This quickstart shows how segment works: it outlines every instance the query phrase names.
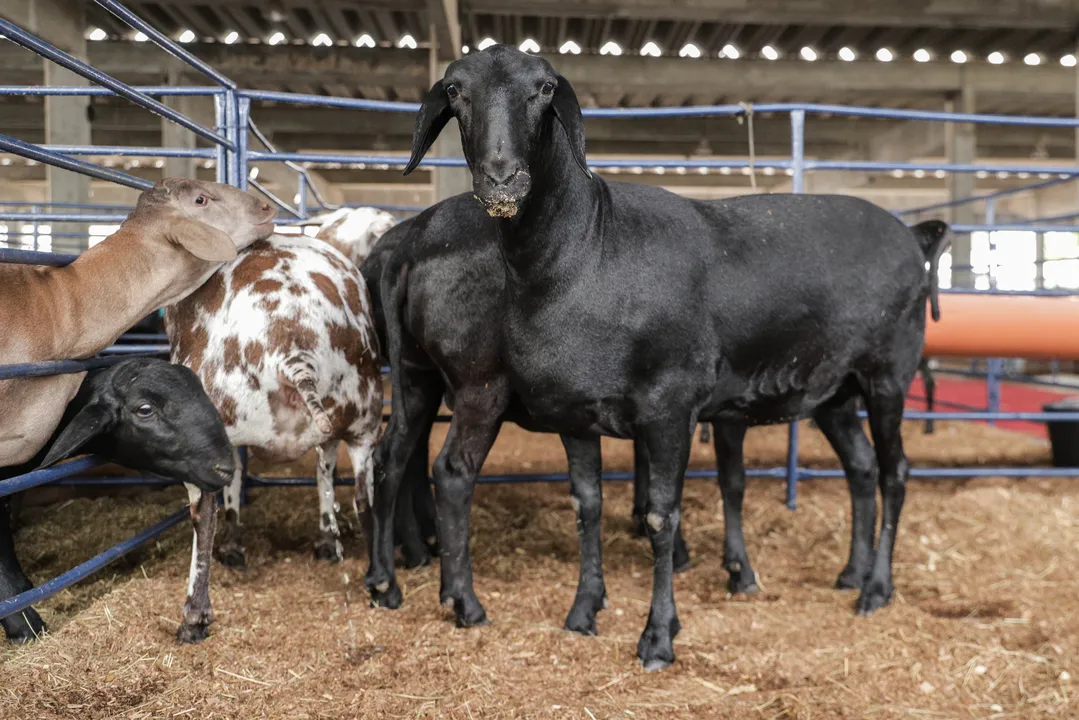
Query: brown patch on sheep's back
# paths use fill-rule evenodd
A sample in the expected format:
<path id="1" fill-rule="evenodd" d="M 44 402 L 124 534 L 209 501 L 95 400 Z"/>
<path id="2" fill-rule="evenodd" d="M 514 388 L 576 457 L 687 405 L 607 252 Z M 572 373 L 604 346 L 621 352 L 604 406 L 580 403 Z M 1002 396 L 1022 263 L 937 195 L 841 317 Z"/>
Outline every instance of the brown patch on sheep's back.
<path id="1" fill-rule="evenodd" d="M 329 337 L 331 348 L 342 352 L 350 365 L 356 367 L 361 377 L 377 377 L 380 371 L 377 361 L 377 352 L 365 344 L 363 334 L 354 326 L 333 324 L 329 328 Z"/>
<path id="2" fill-rule="evenodd" d="M 244 347 L 243 355 L 245 360 L 249 365 L 256 366 L 261 365 L 265 352 L 263 345 L 259 342 L 249 342 Z"/>
<path id="3" fill-rule="evenodd" d="M 345 278 L 346 300 L 348 307 L 355 316 L 360 316 L 363 308 L 361 301 L 360 290 L 359 284 L 350 277 Z M 366 293 L 366 286 L 364 290 Z"/>
<path id="4" fill-rule="evenodd" d="M 224 302 L 226 292 L 224 274 L 219 271 L 210 277 L 203 286 L 197 290 L 199 307 L 208 313 L 213 314 L 220 310 Z"/>
<path id="5" fill-rule="evenodd" d="M 338 254 L 333 252 L 321 252 L 322 257 L 336 270 L 344 275 L 348 275 L 355 270 L 354 266 L 342 260 Z M 341 253 L 348 258 L 348 252 Z"/>
<path id="6" fill-rule="evenodd" d="M 343 307 L 342 299 L 333 280 L 325 274 L 314 272 L 309 275 L 318 289 L 334 307 Z"/>
<path id="7" fill-rule="evenodd" d="M 280 299 L 269 297 L 263 297 L 258 301 L 257 306 L 259 309 L 267 313 L 272 313 L 276 311 L 280 305 Z"/>
<path id="8" fill-rule="evenodd" d="M 317 337 L 315 331 L 301 323 L 296 319 L 290 319 L 275 317 L 270 321 L 267 334 L 267 340 L 268 348 L 272 351 L 277 351 L 286 354 L 293 347 L 299 350 L 313 351 L 317 345 Z"/>
<path id="9" fill-rule="evenodd" d="M 231 336 L 225 339 L 224 344 L 223 361 L 224 369 L 227 371 L 237 368 L 241 365 L 241 350 L 239 341 L 236 336 Z"/>
<path id="10" fill-rule="evenodd" d="M 283 285 L 281 281 L 265 278 L 263 278 L 253 284 L 251 288 L 252 292 L 262 295 L 266 295 L 280 290 Z"/>
<path id="11" fill-rule="evenodd" d="M 231 287 L 234 292 L 248 286 L 252 286 L 264 277 L 266 273 L 273 269 L 278 263 L 279 259 L 277 254 L 267 242 L 261 241 L 254 244 L 245 252 L 245 256 L 233 269 L 231 281 Z"/>

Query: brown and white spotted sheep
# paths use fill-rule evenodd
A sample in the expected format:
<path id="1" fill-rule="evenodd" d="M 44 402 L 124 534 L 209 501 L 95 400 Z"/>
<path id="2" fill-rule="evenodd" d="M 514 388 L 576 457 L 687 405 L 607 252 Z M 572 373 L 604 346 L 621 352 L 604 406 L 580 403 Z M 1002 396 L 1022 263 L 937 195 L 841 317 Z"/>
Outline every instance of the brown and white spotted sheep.
<path id="1" fill-rule="evenodd" d="M 358 268 L 371 252 L 376 242 L 399 221 L 387 211 L 371 207 L 358 207 L 356 208 L 342 208 L 310 219 L 309 224 L 318 226 L 316 237 L 332 245 L 352 260 Z"/>
<path id="2" fill-rule="evenodd" d="M 380 429 L 383 398 L 378 345 L 368 291 L 356 267 L 336 249 L 314 238 L 277 235 L 253 245 L 212 277 L 201 289 L 166 311 L 166 321 L 174 362 L 184 363 L 198 375 L 221 416 L 233 446 L 247 446 L 255 456 L 275 462 L 293 461 L 314 448 L 318 453 L 317 481 L 320 507 L 320 535 L 315 547 L 318 557 L 337 561 L 342 557 L 333 485 L 339 441 L 346 444 L 356 478 L 358 504 L 368 506 L 373 496 L 373 451 Z M 217 555 L 227 565 L 242 566 L 246 563 L 239 520 L 240 470 L 225 492 L 226 533 Z"/>

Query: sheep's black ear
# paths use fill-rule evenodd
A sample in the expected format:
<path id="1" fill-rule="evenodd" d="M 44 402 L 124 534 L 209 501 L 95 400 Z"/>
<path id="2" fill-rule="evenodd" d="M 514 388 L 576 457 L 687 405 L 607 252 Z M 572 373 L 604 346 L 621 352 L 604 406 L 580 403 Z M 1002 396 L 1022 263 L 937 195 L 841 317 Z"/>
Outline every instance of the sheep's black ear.
<path id="1" fill-rule="evenodd" d="M 569 140 L 574 159 L 587 176 L 591 177 L 586 158 L 586 142 L 583 118 L 576 94 L 571 84 L 563 77 L 559 75 L 551 106 L 559 122 L 565 131 Z"/>
<path id="2" fill-rule="evenodd" d="M 449 98 L 443 86 L 442 81 L 438 79 L 424 98 L 417 116 L 413 139 L 412 153 L 408 164 L 405 168 L 403 174 L 407 176 L 416 168 L 451 117 Z"/>
<path id="3" fill-rule="evenodd" d="M 113 424 L 115 416 L 111 408 L 101 401 L 94 401 L 83 407 L 67 425 L 56 439 L 39 468 L 46 468 L 72 455 L 94 438 L 109 429 Z"/>

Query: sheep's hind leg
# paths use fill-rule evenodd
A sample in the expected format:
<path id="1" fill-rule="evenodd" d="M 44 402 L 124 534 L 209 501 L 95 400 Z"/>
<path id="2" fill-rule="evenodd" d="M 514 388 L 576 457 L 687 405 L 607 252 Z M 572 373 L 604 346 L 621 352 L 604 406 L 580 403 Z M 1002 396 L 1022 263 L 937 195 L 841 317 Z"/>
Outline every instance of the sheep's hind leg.
<path id="1" fill-rule="evenodd" d="M 214 555 L 223 565 L 241 570 L 246 568 L 246 556 L 243 539 L 243 533 L 240 521 L 240 503 L 243 479 L 245 471 L 244 465 L 240 460 L 238 451 L 234 448 L 234 457 L 237 468 L 232 480 L 224 489 L 225 523 L 222 540 L 215 548 Z"/>
<path id="2" fill-rule="evenodd" d="M 177 640 L 184 644 L 197 644 L 208 637 L 210 626 L 214 620 L 209 592 L 210 570 L 217 510 L 216 493 L 202 491 L 189 484 L 187 488 L 191 501 L 190 508 L 192 523 L 194 527 L 191 564 L 186 599 L 183 611 L 181 624 L 177 632 Z"/>
<path id="3" fill-rule="evenodd" d="M 319 501 L 319 535 L 313 548 L 317 559 L 339 562 L 344 558 L 337 518 L 339 507 L 335 497 L 334 480 L 337 463 L 337 454 L 338 440 L 332 440 L 317 447 L 318 460 L 316 472 L 316 478 Z"/>
<path id="4" fill-rule="evenodd" d="M 713 437 L 718 473 L 718 479 L 723 502 L 725 532 L 724 549 L 724 565 L 729 574 L 728 592 L 751 594 L 759 591 L 756 579 L 756 574 L 751 565 L 746 548 L 742 524 L 745 483 L 745 469 L 743 455 L 743 444 L 746 431 L 745 424 L 724 422 L 713 424 Z"/>

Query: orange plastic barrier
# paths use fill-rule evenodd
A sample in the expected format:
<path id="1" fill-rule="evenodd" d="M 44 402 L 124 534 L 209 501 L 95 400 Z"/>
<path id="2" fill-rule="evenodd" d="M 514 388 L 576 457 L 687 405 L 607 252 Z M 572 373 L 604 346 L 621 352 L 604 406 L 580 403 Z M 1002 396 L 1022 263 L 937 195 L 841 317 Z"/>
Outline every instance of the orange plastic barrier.
<path id="1" fill-rule="evenodd" d="M 1079 298 L 1074 297 L 974 295 L 942 294 L 940 298 L 941 320 L 934 323 L 927 310 L 926 356 L 1009 357 L 1072 360 L 1079 360 Z"/>

